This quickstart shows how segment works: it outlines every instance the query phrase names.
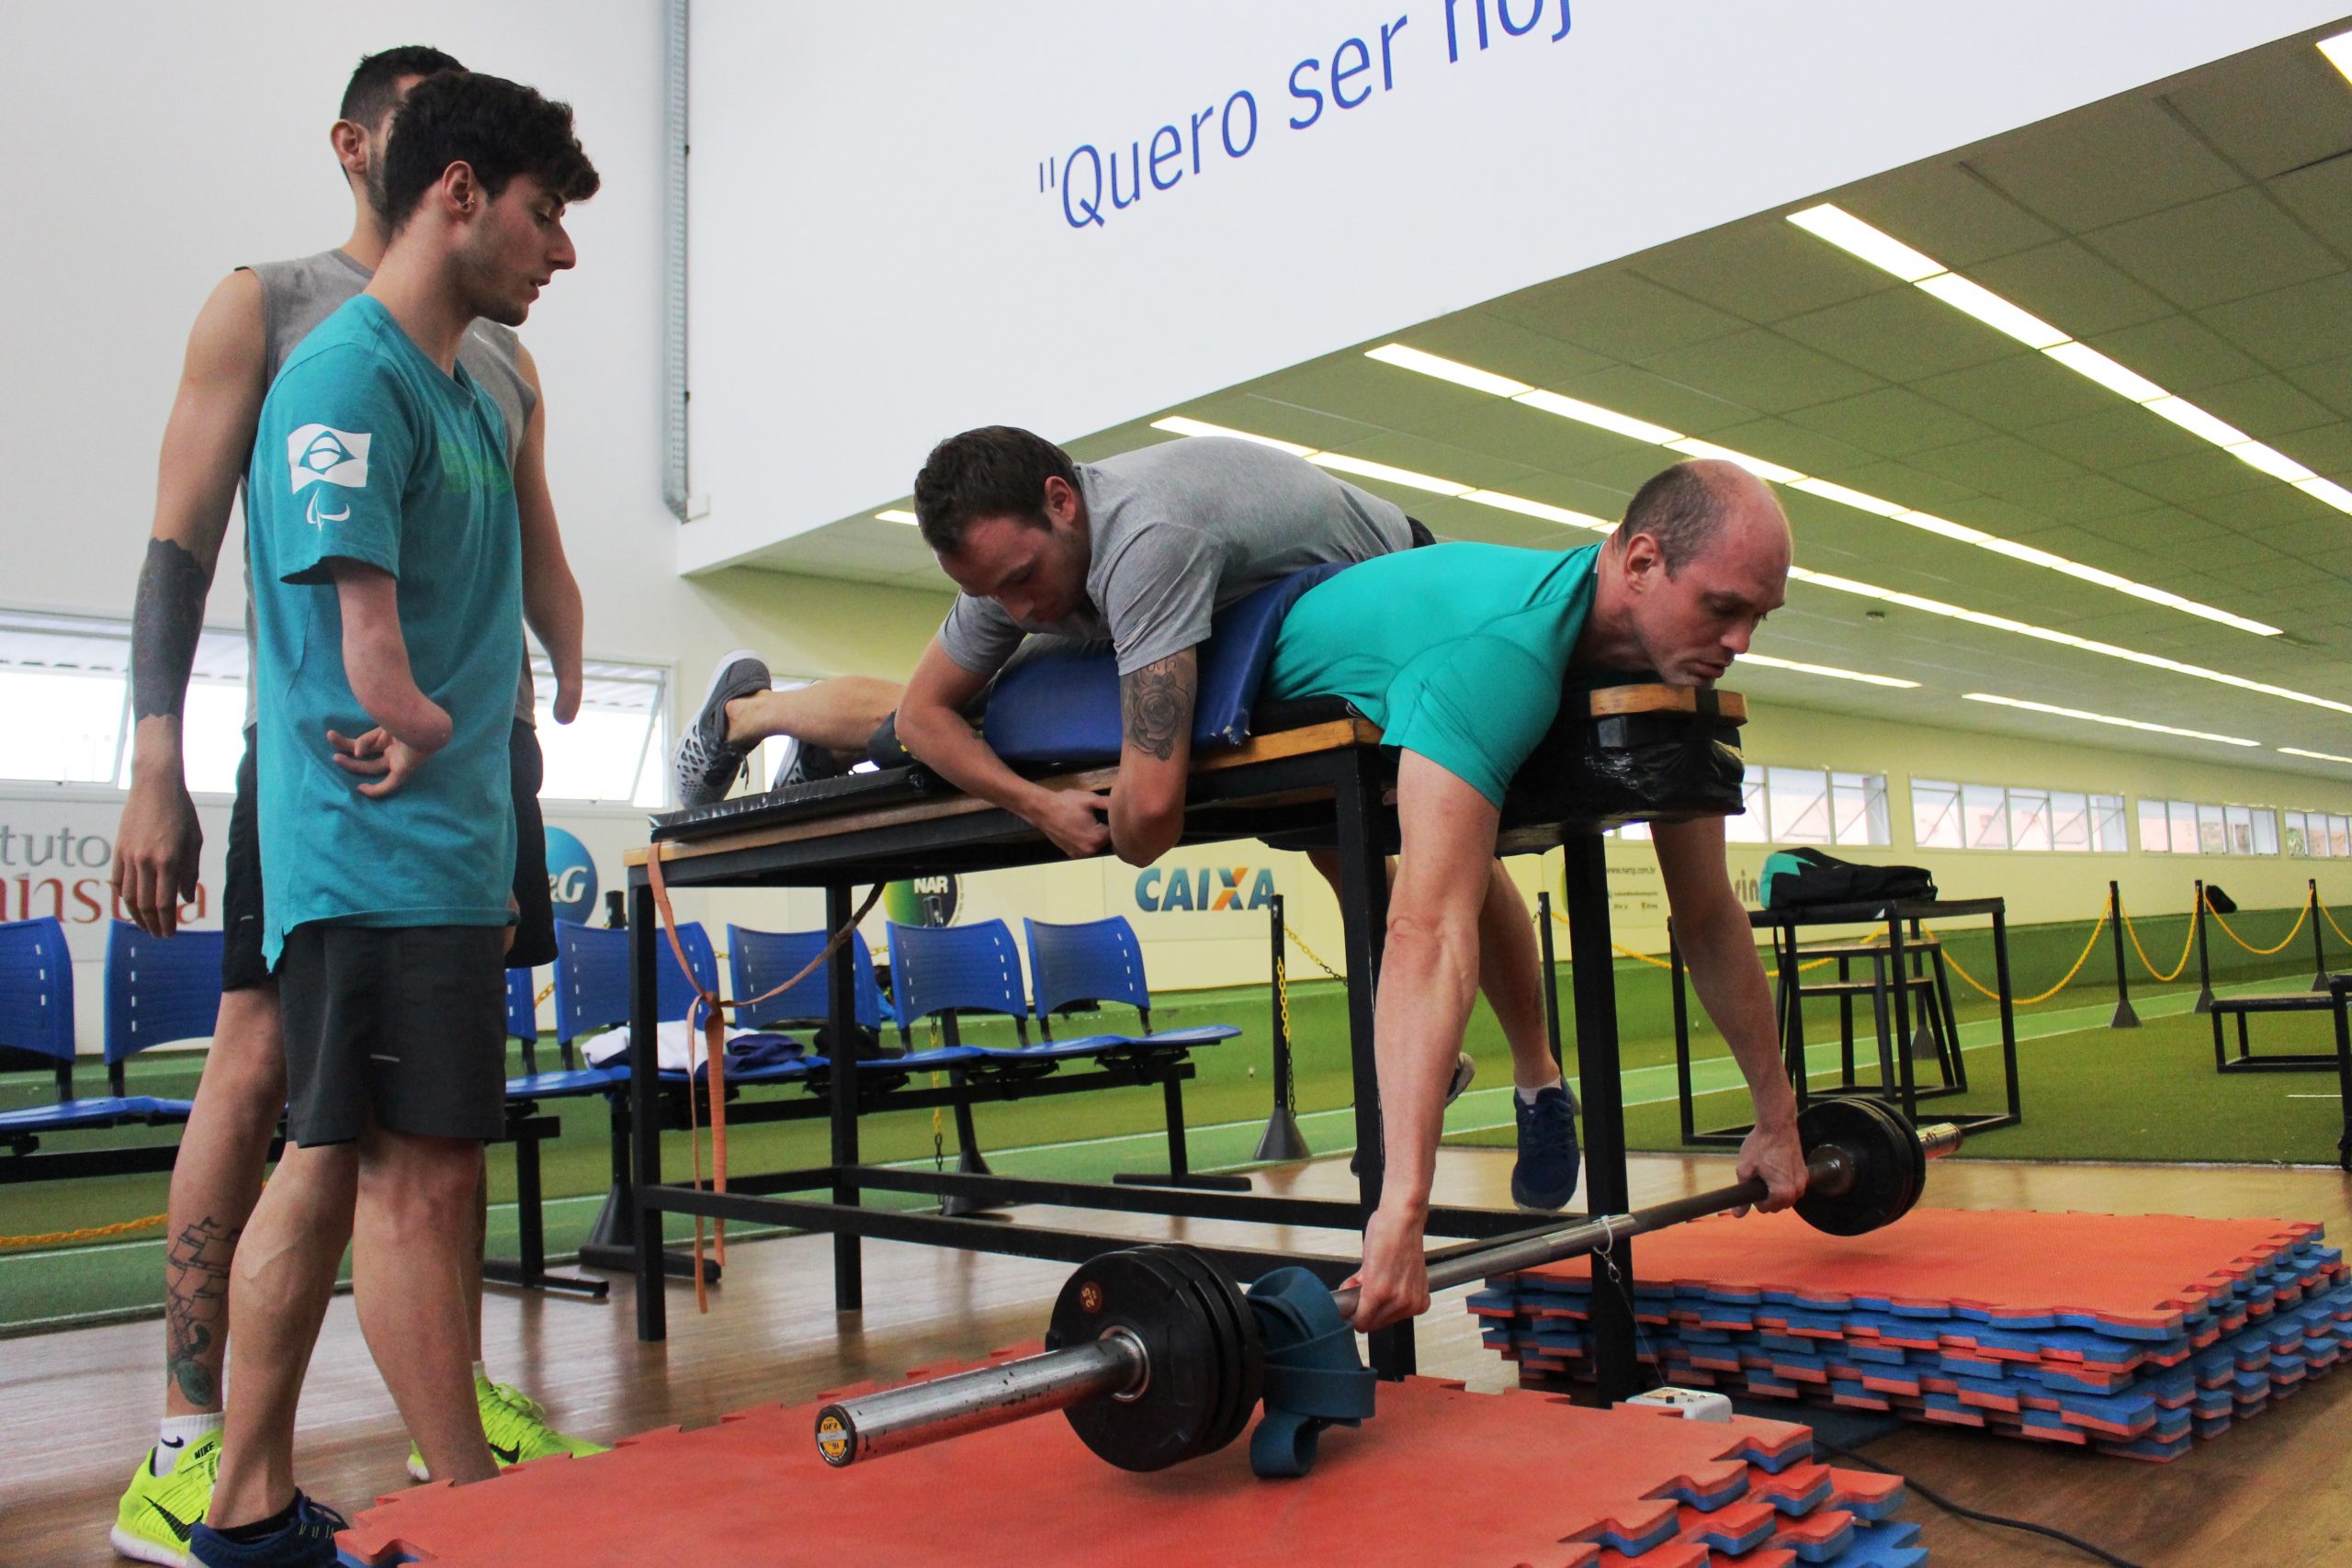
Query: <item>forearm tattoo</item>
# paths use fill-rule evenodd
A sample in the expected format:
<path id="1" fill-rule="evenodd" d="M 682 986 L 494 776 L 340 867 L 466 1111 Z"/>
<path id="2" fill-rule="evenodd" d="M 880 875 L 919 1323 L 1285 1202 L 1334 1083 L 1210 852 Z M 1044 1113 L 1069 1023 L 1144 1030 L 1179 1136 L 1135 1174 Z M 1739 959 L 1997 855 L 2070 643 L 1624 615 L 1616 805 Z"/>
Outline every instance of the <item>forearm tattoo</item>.
<path id="1" fill-rule="evenodd" d="M 131 692 L 134 717 L 180 716 L 201 629 L 202 614 L 209 587 L 207 575 L 195 555 L 175 540 L 152 538 L 138 583 L 132 628 Z"/>
<path id="2" fill-rule="evenodd" d="M 168 1249 L 166 1276 L 167 1374 L 187 1399 L 200 1409 L 217 1408 L 220 1396 L 218 1353 L 228 1303 L 230 1263 L 242 1227 L 226 1226 L 209 1216 L 181 1230 Z"/>
<path id="3" fill-rule="evenodd" d="M 1131 672 L 1121 680 L 1121 695 L 1127 745 L 1164 761 L 1172 757 L 1177 740 L 1189 729 L 1195 699 L 1196 664 L 1191 649 Z"/>

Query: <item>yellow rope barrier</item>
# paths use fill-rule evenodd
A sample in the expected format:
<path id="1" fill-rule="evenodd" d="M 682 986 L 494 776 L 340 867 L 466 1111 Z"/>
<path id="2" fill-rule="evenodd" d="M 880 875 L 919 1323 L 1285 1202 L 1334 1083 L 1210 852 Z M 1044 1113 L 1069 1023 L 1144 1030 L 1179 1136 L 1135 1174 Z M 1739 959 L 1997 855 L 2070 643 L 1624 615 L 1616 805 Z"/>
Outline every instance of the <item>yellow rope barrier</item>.
<path id="1" fill-rule="evenodd" d="M 2310 905 L 2308 901 L 2301 912 L 2294 926 L 2280 942 L 2269 948 L 2257 948 L 2248 943 L 2234 931 L 2218 909 L 2212 909 L 2209 900 L 2208 907 L 2216 921 L 2229 937 L 2245 950 L 2256 955 L 2270 955 L 2279 952 L 2295 940 L 2310 915 Z"/>
<path id="2" fill-rule="evenodd" d="M 2352 944 L 2352 935 L 2347 935 L 2341 926 L 2337 924 L 2333 914 L 2322 902 L 2318 907 L 2331 927 L 2335 929 L 2339 939 Z"/>
<path id="3" fill-rule="evenodd" d="M 162 1226 L 167 1222 L 168 1214 L 159 1213 L 141 1218 L 110 1224 L 76 1230 L 18 1235 L 0 1235 L 0 1250 L 72 1244 L 135 1233 Z"/>
<path id="4" fill-rule="evenodd" d="M 2195 920 L 2191 919 L 2181 956 L 2169 973 L 2159 973 L 2146 953 L 2137 934 L 2136 928 L 2127 910 L 2122 913 L 2122 922 L 2135 950 L 2151 977 L 2159 984 L 2171 983 L 2183 973 L 2194 946 L 2195 935 Z"/>
<path id="5" fill-rule="evenodd" d="M 1620 955 L 1634 959 L 1649 966 L 1670 971 L 1672 966 L 1669 962 L 1628 948 L 1612 941 L 1611 946 Z M 1837 961 L 1833 958 L 1824 958 L 1799 966 L 1801 973 L 1809 972 Z M 1550 912 L 1554 920 L 1564 927 L 1572 923 L 1555 909 Z"/>
<path id="6" fill-rule="evenodd" d="M 2086 963 L 2096 946 L 2114 906 L 2111 898 L 2102 910 L 2082 953 L 2064 977 L 2056 985 L 2033 997 L 2012 999 L 2012 1007 L 2034 1006 L 2052 998 L 2072 983 Z M 1999 993 L 1984 986 L 1966 971 L 1947 943 L 1944 950 L 1945 960 L 1965 983 L 1987 998 L 1999 1000 Z"/>

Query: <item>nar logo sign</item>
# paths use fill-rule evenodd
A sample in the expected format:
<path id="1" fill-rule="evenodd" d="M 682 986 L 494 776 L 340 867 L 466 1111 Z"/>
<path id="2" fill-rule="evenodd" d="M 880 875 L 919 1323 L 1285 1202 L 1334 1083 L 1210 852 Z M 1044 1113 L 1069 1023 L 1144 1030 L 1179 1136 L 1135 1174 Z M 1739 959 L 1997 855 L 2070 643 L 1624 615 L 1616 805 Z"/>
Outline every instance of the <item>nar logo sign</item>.
<path id="1" fill-rule="evenodd" d="M 1147 912 L 1186 912 L 1246 911 L 1268 908 L 1277 892 L 1272 869 L 1242 867 L 1147 868 L 1135 878 L 1134 896 L 1137 907 Z"/>

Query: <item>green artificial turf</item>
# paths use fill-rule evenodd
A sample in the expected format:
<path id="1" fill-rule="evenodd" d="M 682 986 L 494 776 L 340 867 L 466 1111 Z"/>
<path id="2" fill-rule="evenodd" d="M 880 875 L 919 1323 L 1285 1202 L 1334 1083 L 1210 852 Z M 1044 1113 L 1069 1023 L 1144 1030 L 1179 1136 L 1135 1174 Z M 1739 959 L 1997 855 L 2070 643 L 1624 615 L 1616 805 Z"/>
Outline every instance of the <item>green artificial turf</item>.
<path id="1" fill-rule="evenodd" d="M 2133 998 L 2149 1022 L 2136 1032 L 2106 1030 L 2115 994 L 2112 947 L 2104 932 L 2074 983 L 2050 1002 L 2018 1010 L 2025 1122 L 1973 1140 L 1968 1152 L 1992 1157 L 2332 1162 L 2341 1119 L 2331 1074 L 2214 1075 L 2206 1020 L 2184 1016 L 2195 992 L 2196 960 L 2173 986 L 2154 986 L 2135 955 L 2129 959 Z M 995 1169 L 1083 1180 L 1166 1167 L 1160 1090 L 1145 1087 L 978 1107 L 978 1139 Z M 1152 1020 L 1161 1029 L 1225 1021 L 1243 1037 L 1194 1054 L 1199 1077 L 1185 1089 L 1191 1160 L 1201 1168 L 1248 1164 L 1271 1108 L 1270 988 L 1262 986 L 1163 996 Z M 154 1309 L 160 1303 L 162 1239 L 154 1229 L 130 1236 L 0 1251 L 0 1333 Z M 1628 958 L 1614 964 L 1629 1142 L 1636 1149 L 1679 1148 L 1669 990 L 1662 969 Z M 1321 977 L 1290 987 L 1298 1115 L 1312 1150 L 1333 1155 L 1353 1145 L 1352 1095 L 1343 987 Z M 574 1249 L 593 1222 L 607 1181 L 609 1119 L 601 1098 L 548 1102 L 563 1134 L 542 1147 L 548 1246 L 557 1256 Z M 94 1227 L 155 1214 L 164 1208 L 167 1178 L 155 1175 L 0 1187 L 0 1237 Z M 1448 1113 L 1449 1140 L 1477 1145 L 1510 1143 L 1510 1054 L 1482 1002 L 1465 1042 L 1480 1068 L 1476 1087 Z M 829 1156 L 824 1122 L 730 1127 L 730 1168 L 748 1171 L 823 1164 Z M 1922 1109 L 1993 1108 L 2000 1100 L 1996 1007 L 1955 976 L 1955 999 L 1973 1093 Z M 2092 926 L 2083 922 L 2013 930 L 2010 970 L 2017 993 L 2030 997 L 2058 981 L 2084 951 Z M 2313 965 L 2307 931 L 2277 957 L 2254 958 L 2214 930 L 2209 933 L 2217 987 L 2279 989 L 2308 984 Z M 1746 1099 L 1724 1046 L 1694 1005 L 1693 1067 L 1701 1127 L 1744 1121 Z M 928 1161 L 935 1155 L 930 1111 L 883 1111 L 862 1120 L 863 1155 L 872 1162 Z M 202 1055 L 164 1050 L 131 1063 L 130 1091 L 181 1099 L 193 1093 Z M 2256 1018 L 2257 1049 L 2315 1051 L 2330 1048 L 2324 1014 Z M 492 1150 L 492 1252 L 514 1249 L 513 1161 L 505 1150 Z M 175 1128 L 48 1136 L 45 1150 L 174 1142 Z M 2185 916 L 2137 923 L 2149 956 L 2168 969 L 2183 951 Z M 1954 960 L 1984 985 L 1996 976 L 1987 932 L 1945 932 Z M 0 1109 L 46 1102 L 52 1090 L 42 1074 L 0 1075 Z M 2293 924 L 2292 911 L 2248 911 L 2232 922 L 2250 941 L 2268 945 Z M 1819 1002 L 1808 1010 L 1809 1039 L 1834 1040 L 1838 1009 Z M 673 1177 L 689 1169 L 686 1137 L 665 1136 L 664 1171 Z M 967 1021 L 967 1040 L 1011 1043 L 1010 1024 Z M 939 1156 L 956 1158 L 952 1115 L 941 1114 Z M 102 1068 L 84 1066 L 83 1092 L 100 1092 Z M 1834 1062 L 1834 1046 L 1815 1044 L 1816 1068 Z"/>

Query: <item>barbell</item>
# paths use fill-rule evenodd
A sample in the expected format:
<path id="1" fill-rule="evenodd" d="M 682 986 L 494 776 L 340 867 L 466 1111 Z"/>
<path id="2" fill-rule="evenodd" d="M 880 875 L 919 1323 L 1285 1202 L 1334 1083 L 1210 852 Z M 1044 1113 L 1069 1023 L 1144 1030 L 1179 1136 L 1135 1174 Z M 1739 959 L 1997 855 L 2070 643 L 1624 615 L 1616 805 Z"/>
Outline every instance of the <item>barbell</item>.
<path id="1" fill-rule="evenodd" d="M 1123 1470 L 1151 1472 L 1222 1449 L 1246 1427 L 1264 1388 L 1269 1342 L 1296 1341 L 1295 1321 L 1272 1322 L 1281 1308 L 1249 1294 L 1203 1254 L 1179 1245 L 1147 1245 L 1109 1252 L 1082 1265 L 1057 1296 L 1043 1353 L 829 1404 L 818 1415 L 815 1436 L 821 1457 L 835 1468 L 1060 1409 L 1094 1454 Z M 1795 1212 L 1816 1229 L 1840 1236 L 1859 1235 L 1894 1223 L 1916 1205 L 1924 1189 L 1928 1163 L 1959 1148 L 1962 1134 L 1950 1123 L 1918 1129 L 1878 1100 L 1845 1098 L 1815 1100 L 1798 1118 L 1810 1179 Z M 1427 1265 L 1431 1292 L 1611 1247 L 1615 1241 L 1763 1201 L 1767 1184 L 1752 1178 L 1737 1184 L 1516 1239 L 1440 1254 Z M 1352 1287 L 1329 1292 L 1336 1324 L 1352 1319 L 1361 1293 Z"/>

